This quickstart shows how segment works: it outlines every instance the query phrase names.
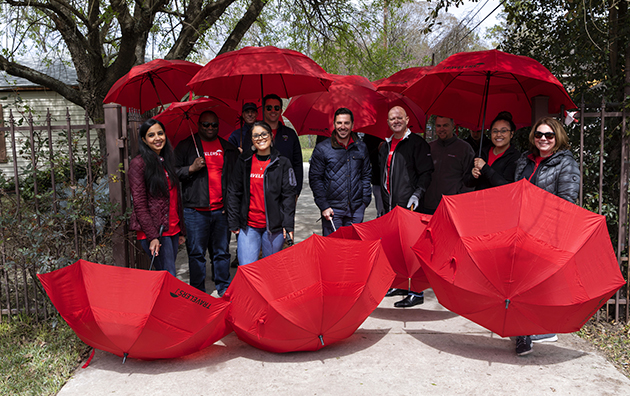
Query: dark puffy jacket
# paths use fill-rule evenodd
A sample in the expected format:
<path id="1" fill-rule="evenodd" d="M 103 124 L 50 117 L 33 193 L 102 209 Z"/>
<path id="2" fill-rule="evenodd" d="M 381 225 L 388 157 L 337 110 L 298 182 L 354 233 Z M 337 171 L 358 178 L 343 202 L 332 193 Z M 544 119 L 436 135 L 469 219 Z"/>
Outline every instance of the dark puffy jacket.
<path id="1" fill-rule="evenodd" d="M 228 141 L 236 147 L 241 147 L 245 152 L 245 149 L 251 151 L 252 141 L 251 137 L 251 133 L 252 125 L 244 123 L 241 128 L 235 130 L 229 135 Z"/>
<path id="2" fill-rule="evenodd" d="M 270 162 L 264 172 L 263 181 L 267 230 L 272 233 L 279 232 L 284 228 L 288 232 L 294 231 L 294 222 L 296 202 L 296 182 L 294 172 L 288 159 L 279 155 L 278 151 L 272 148 Z M 250 205 L 250 178 L 253 153 L 243 153 L 239 158 L 234 169 L 228 189 L 228 222 L 230 230 L 235 231 L 241 228 L 246 228 Z"/>
<path id="3" fill-rule="evenodd" d="M 389 212 L 395 205 L 406 207 L 409 199 L 412 195 L 416 195 L 421 202 L 414 211 L 419 211 L 423 206 L 424 195 L 430 183 L 434 167 L 429 144 L 419 135 L 412 133 L 408 130 L 404 137 L 397 145 L 392 157 L 391 166 L 390 184 L 391 196 L 387 191 L 386 184 L 387 176 L 387 160 L 391 145 L 391 137 L 382 145 L 379 154 L 379 161 L 381 173 L 381 190 L 385 212 Z"/>
<path id="4" fill-rule="evenodd" d="M 281 123 L 279 123 L 274 142 L 274 146 L 281 156 L 286 157 L 291 163 L 297 182 L 296 193 L 298 196 L 301 192 L 303 184 L 303 160 L 300 142 L 296 133 L 293 129 L 286 126 Z"/>
<path id="5" fill-rule="evenodd" d="M 158 238 L 160 225 L 164 225 L 164 232 L 168 231 L 169 223 L 169 196 L 163 196 L 154 197 L 148 193 L 144 177 L 145 165 L 144 161 L 139 154 L 131 161 L 128 173 L 128 178 L 133 201 L 133 209 L 130 220 L 130 230 L 141 231 L 145 233 L 149 241 Z M 177 186 L 178 192 L 178 208 L 180 223 L 181 234 L 185 235 L 181 197 L 179 186 Z"/>
<path id="6" fill-rule="evenodd" d="M 194 161 L 198 157 L 196 148 L 193 140 L 193 136 L 190 136 L 178 144 L 175 150 L 176 160 L 175 166 L 177 175 L 181 183 L 183 204 L 184 207 L 195 208 L 209 207 L 208 171 L 204 168 L 192 174 L 189 173 L 189 167 Z M 224 162 L 221 182 L 224 207 L 227 200 L 228 181 L 239 153 L 236 147 L 222 138 L 218 137 L 224 152 Z M 201 155 L 203 155 L 203 147 L 199 135 L 195 134 L 194 136 Z"/>
<path id="7" fill-rule="evenodd" d="M 497 158 L 491 166 L 487 164 L 489 156 L 489 151 L 495 146 L 483 146 L 481 158 L 487 163 L 481 168 L 481 176 L 475 179 L 471 172 L 465 175 L 464 180 L 464 184 L 468 187 L 474 187 L 476 191 L 503 185 L 514 182 L 516 163 L 522 154 L 511 145 L 501 157 Z"/>
<path id="8" fill-rule="evenodd" d="M 546 191 L 551 193 L 570 202 L 575 203 L 578 199 L 580 180 L 580 169 L 572 154 L 569 150 L 561 150 L 542 161 L 535 171 L 535 175 L 531 179 L 532 183 Z M 516 163 L 515 180 L 517 181 L 529 176 L 534 172 L 535 165 L 534 156 L 531 152 L 525 152 Z"/>
<path id="9" fill-rule="evenodd" d="M 366 146 L 355 133 L 351 134 L 353 141 L 346 149 L 338 143 L 334 130 L 332 137 L 318 144 L 313 151 L 310 162 L 309 181 L 314 197 L 315 202 L 321 211 L 328 208 L 357 210 L 361 205 L 368 206 L 371 200 L 371 168 L 368 151 Z"/>

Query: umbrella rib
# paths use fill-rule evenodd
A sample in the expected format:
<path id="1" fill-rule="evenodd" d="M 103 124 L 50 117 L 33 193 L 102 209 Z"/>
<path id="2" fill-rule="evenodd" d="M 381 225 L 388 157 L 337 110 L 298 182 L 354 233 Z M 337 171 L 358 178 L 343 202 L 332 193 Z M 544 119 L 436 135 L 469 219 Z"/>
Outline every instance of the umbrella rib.
<path id="1" fill-rule="evenodd" d="M 426 114 L 429 114 L 432 107 L 446 90 L 457 78 L 463 74 L 463 72 L 459 72 L 456 76 L 451 79 L 440 92 L 435 99 L 427 108 L 425 111 Z"/>

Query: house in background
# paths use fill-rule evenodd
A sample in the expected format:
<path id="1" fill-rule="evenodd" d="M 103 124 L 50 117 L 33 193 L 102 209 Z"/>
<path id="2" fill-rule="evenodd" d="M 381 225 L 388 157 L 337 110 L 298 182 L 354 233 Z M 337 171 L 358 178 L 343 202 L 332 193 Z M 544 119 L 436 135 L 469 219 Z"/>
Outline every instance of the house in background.
<path id="1" fill-rule="evenodd" d="M 50 112 L 52 125 L 66 125 L 68 111 L 71 118 L 71 124 L 76 125 L 85 124 L 85 110 L 64 98 L 56 92 L 36 84 L 25 79 L 12 76 L 0 70 L 0 101 L 2 126 L 8 127 L 11 113 L 18 126 L 28 126 L 28 114 L 32 114 L 34 125 L 46 125 L 46 116 L 48 111 Z M 47 74 L 71 86 L 78 86 L 76 72 L 72 67 L 64 64 L 60 61 L 49 65 L 41 63 L 35 60 L 24 60 L 20 63 Z M 8 131 L 0 131 L 0 171 L 5 178 L 12 178 L 14 174 L 11 136 Z M 18 158 L 17 160 L 18 168 L 22 169 L 30 163 L 29 159 L 22 157 L 29 157 L 31 153 L 20 156 L 19 151 L 30 138 L 28 130 L 16 130 L 15 136 L 17 143 Z M 60 134 L 61 130 L 53 130 L 53 141 L 60 142 L 64 139 L 67 143 L 67 137 Z M 84 140 L 79 142 L 79 146 L 84 146 L 88 143 Z M 96 136 L 92 136 L 92 144 L 96 144 Z M 41 149 L 48 151 L 47 145 Z M 43 131 L 35 131 L 41 134 Z"/>

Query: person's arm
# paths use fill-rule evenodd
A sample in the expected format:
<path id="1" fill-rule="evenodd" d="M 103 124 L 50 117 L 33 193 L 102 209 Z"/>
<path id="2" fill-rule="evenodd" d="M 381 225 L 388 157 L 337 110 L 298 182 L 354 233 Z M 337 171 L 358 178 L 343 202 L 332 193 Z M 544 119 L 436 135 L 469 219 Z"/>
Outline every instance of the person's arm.
<path id="1" fill-rule="evenodd" d="M 414 167 L 416 172 L 419 176 L 415 187 L 413 195 L 416 195 L 420 200 L 423 196 L 431 182 L 432 174 L 434 170 L 433 160 L 431 156 L 431 151 L 430 146 L 423 138 L 414 151 Z"/>
<path id="2" fill-rule="evenodd" d="M 154 222 L 160 220 L 155 218 L 150 214 L 148 194 L 144 177 L 145 163 L 140 157 L 132 160 L 130 168 L 128 172 L 128 178 L 130 185 L 130 189 L 133 201 L 133 209 L 136 214 L 136 218 L 142 230 L 146 235 L 149 241 L 159 238 L 159 225 Z"/>
<path id="3" fill-rule="evenodd" d="M 580 175 L 580 171 L 579 166 L 573 157 L 565 157 L 560 164 L 561 168 L 558 175 L 557 188 L 557 196 L 573 203 L 576 203 L 579 195 Z"/>
<path id="4" fill-rule="evenodd" d="M 245 172 L 245 162 L 239 159 L 236 163 L 230 176 L 228 184 L 227 205 L 227 212 L 228 224 L 230 231 L 235 232 L 239 230 L 240 226 L 240 219 L 241 205 L 244 194 L 244 179 L 243 172 Z"/>
<path id="5" fill-rule="evenodd" d="M 472 170 L 473 168 L 475 155 L 473 150 L 471 146 L 466 143 L 466 149 L 464 153 L 463 152 L 464 156 L 461 163 L 462 168 L 462 172 L 460 180 L 460 184 L 457 191 L 458 194 L 472 191 L 472 188 L 468 187 L 463 183 L 468 174 L 472 174 Z"/>
<path id="6" fill-rule="evenodd" d="M 296 194 L 296 188 L 297 184 L 292 166 L 287 162 L 282 165 L 282 189 L 281 193 L 283 222 L 282 226 L 285 231 L 290 233 L 293 239 L 294 223 L 296 206 L 296 202 L 295 198 Z"/>
<path id="7" fill-rule="evenodd" d="M 370 160 L 369 153 L 365 144 L 363 144 L 364 152 L 364 158 L 363 165 L 361 171 L 361 180 L 363 195 L 363 202 L 366 208 L 368 207 L 371 201 L 372 193 L 371 183 L 372 169 Z"/>
<path id="8" fill-rule="evenodd" d="M 323 152 L 321 144 L 316 146 L 311 156 L 309 174 L 309 184 L 312 191 L 315 203 L 322 212 L 330 207 L 326 197 L 327 185 L 325 178 L 325 169 L 326 165 L 325 160 L 325 156 Z M 299 179 L 296 184 L 299 185 Z"/>
<path id="9" fill-rule="evenodd" d="M 388 213 L 390 211 L 389 202 L 389 194 L 387 191 L 385 172 L 387 171 L 387 159 L 389 151 L 389 143 L 385 140 L 379 147 L 379 157 L 378 155 L 379 163 L 379 168 L 380 172 L 379 176 L 381 184 L 380 183 L 381 191 L 381 197 L 383 204 L 383 209 L 384 213 Z"/>
<path id="10" fill-rule="evenodd" d="M 300 142 L 296 132 L 291 129 L 291 130 L 295 135 L 295 141 L 293 149 L 293 157 L 291 161 L 297 183 L 296 190 L 296 196 L 300 195 L 303 185 L 303 160 Z"/>
<path id="11" fill-rule="evenodd" d="M 508 157 L 501 157 L 495 161 L 506 161 L 505 166 L 502 172 L 497 171 L 486 163 L 481 169 L 481 173 L 489 182 L 493 186 L 499 186 L 511 183 L 514 181 L 514 176 L 516 168 L 516 162 L 520 156 L 520 153 L 516 152 L 515 154 L 512 154 Z"/>

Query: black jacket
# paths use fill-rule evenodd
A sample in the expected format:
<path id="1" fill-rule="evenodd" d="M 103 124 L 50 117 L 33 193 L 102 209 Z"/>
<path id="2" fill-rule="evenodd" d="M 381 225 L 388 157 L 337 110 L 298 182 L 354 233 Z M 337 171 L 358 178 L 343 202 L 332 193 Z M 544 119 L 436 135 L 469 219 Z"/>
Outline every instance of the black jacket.
<path id="1" fill-rule="evenodd" d="M 178 144 L 175 150 L 176 160 L 175 166 L 177 175 L 181 183 L 183 206 L 192 208 L 203 207 L 209 207 L 209 198 L 208 175 L 207 170 L 204 168 L 192 174 L 189 173 L 189 167 L 198 156 L 193 140 L 193 136 L 190 136 Z M 221 145 L 224 151 L 224 162 L 221 181 L 224 208 L 226 207 L 227 197 L 228 181 L 239 153 L 236 147 L 222 138 L 218 137 Z M 203 148 L 201 139 L 197 133 L 194 136 L 201 155 L 203 155 Z"/>
<path id="2" fill-rule="evenodd" d="M 338 143 L 335 130 L 332 137 L 318 144 L 313 151 L 310 162 L 309 181 L 316 205 L 322 211 L 328 208 L 357 210 L 361 205 L 368 206 L 371 200 L 371 168 L 367 146 L 358 137 L 355 133 L 351 134 L 353 141 L 347 149 Z"/>
<path id="3" fill-rule="evenodd" d="M 578 197 L 580 182 L 580 169 L 570 150 L 560 150 L 542 161 L 536 170 L 534 175 L 530 181 L 535 185 L 553 194 L 570 202 L 575 203 Z M 535 166 L 533 154 L 526 152 L 519 159 L 516 164 L 515 179 L 517 181 L 531 176 Z"/>
<path id="4" fill-rule="evenodd" d="M 474 187 L 476 191 L 503 185 L 514 182 L 516 163 L 522 154 L 512 145 L 490 166 L 487 164 L 490 150 L 494 146 L 483 146 L 481 158 L 487 163 L 481 168 L 481 176 L 476 180 L 471 172 L 465 175 L 464 180 L 464 184 L 468 187 Z"/>
<path id="5" fill-rule="evenodd" d="M 270 162 L 264 172 L 263 184 L 265 204 L 266 228 L 271 233 L 282 231 L 283 227 L 289 233 L 294 230 L 294 222 L 296 202 L 296 188 L 297 182 L 290 161 L 286 158 L 280 155 L 276 149 L 272 147 Z M 243 153 L 238 159 L 231 178 L 228 189 L 228 223 L 231 231 L 235 231 L 241 228 L 246 228 L 247 224 L 250 205 L 250 178 L 252 163 L 253 153 Z"/>
<path id="6" fill-rule="evenodd" d="M 390 184 L 391 196 L 388 192 L 386 184 L 388 175 L 387 161 L 391 145 L 391 138 L 386 139 L 379 152 L 379 161 L 381 173 L 381 190 L 385 213 L 389 211 L 396 205 L 406 207 L 409 199 L 412 195 L 416 195 L 420 202 L 415 211 L 419 211 L 423 204 L 424 195 L 430 183 L 434 168 L 429 144 L 419 135 L 412 133 L 408 130 L 402 140 L 398 143 L 392 156 L 391 165 Z"/>

